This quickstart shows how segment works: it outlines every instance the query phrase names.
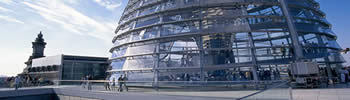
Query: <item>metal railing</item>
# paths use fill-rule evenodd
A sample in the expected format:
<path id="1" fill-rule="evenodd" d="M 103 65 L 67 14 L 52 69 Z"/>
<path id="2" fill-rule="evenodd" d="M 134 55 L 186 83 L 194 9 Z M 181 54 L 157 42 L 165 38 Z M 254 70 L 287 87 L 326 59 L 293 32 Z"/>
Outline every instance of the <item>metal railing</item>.
<path id="1" fill-rule="evenodd" d="M 272 87 L 258 91 L 254 93 L 248 95 L 237 99 L 238 100 L 293 100 L 292 87 L 290 87 L 289 82 L 285 82 L 281 83 Z M 289 88 L 286 88 L 287 87 Z M 271 95 L 272 94 L 274 95 Z"/>
<path id="2" fill-rule="evenodd" d="M 105 92 L 114 93 L 127 92 L 134 92 L 156 94 L 172 95 L 185 96 L 201 96 L 206 97 L 229 98 L 241 100 L 248 100 L 252 98 L 259 100 L 261 98 L 272 97 L 269 99 L 288 100 L 290 99 L 282 99 L 285 98 L 289 98 L 289 95 L 274 95 L 280 93 L 290 94 L 286 81 L 279 80 L 269 81 L 160 81 L 156 82 L 152 81 L 122 81 L 120 86 L 120 82 L 112 82 L 108 80 L 54 80 L 55 85 L 52 87 L 77 91 Z"/>

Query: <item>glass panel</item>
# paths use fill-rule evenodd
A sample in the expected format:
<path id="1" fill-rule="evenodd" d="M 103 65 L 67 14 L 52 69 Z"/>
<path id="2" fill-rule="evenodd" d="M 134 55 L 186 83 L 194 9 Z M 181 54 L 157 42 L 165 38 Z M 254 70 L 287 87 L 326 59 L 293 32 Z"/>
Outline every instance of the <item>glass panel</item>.
<path id="1" fill-rule="evenodd" d="M 129 35 L 125 35 L 118 37 L 114 43 L 114 46 L 117 46 L 122 44 L 127 43 L 130 41 L 130 35 L 128 34 Z"/>
<path id="2" fill-rule="evenodd" d="M 160 19 L 158 16 L 151 16 L 153 17 L 149 17 L 143 18 L 138 20 L 135 26 L 135 28 L 141 27 L 154 24 L 159 23 Z"/>
<path id="3" fill-rule="evenodd" d="M 68 80 L 72 79 L 72 75 L 73 69 L 72 70 L 73 66 L 73 63 L 71 62 L 64 62 L 63 66 L 63 70 L 62 75 L 63 73 L 62 78 L 64 80 Z"/>
<path id="4" fill-rule="evenodd" d="M 232 39 L 234 39 L 232 34 L 211 34 L 213 35 L 208 35 L 202 36 L 203 43 L 203 47 L 204 49 L 209 48 L 230 48 L 232 46 L 232 42 L 230 42 L 234 40 Z"/>
<path id="5" fill-rule="evenodd" d="M 198 46 L 196 42 L 197 41 L 194 37 L 192 38 L 187 38 L 181 39 L 174 41 L 168 42 L 164 42 L 160 44 L 160 52 L 165 52 L 180 51 L 194 50 L 198 50 Z"/>
<path id="6" fill-rule="evenodd" d="M 123 70 L 136 70 L 144 68 L 154 68 L 155 60 L 156 60 L 155 56 L 151 55 L 144 55 L 146 56 L 141 56 L 129 57 L 127 58 L 124 65 Z"/>
<path id="7" fill-rule="evenodd" d="M 172 71 L 169 71 L 165 72 L 159 73 L 159 81 L 196 81 L 200 81 L 200 72 L 196 71 L 198 72 L 184 71 L 178 71 L 170 72 Z M 176 83 L 174 82 L 165 84 L 163 85 L 176 85 Z M 180 83 L 178 83 L 178 84 L 182 84 Z M 163 83 L 165 82 L 160 82 Z M 191 85 L 193 85 L 192 83 Z"/>
<path id="8" fill-rule="evenodd" d="M 131 35 L 131 42 L 141 40 L 153 38 L 157 37 L 157 36 L 159 29 L 158 27 L 153 27 L 145 29 L 138 31 L 132 32 Z"/>
<path id="9" fill-rule="evenodd" d="M 120 27 L 121 28 L 117 31 L 117 35 L 123 34 L 124 33 L 132 29 L 134 24 L 135 24 L 135 22 L 131 22 L 127 24 Z"/>
<path id="10" fill-rule="evenodd" d="M 192 4 L 199 3 L 201 1 L 199 0 L 183 0 L 184 2 L 184 4 Z"/>
<path id="11" fill-rule="evenodd" d="M 147 72 L 149 73 L 129 73 L 127 74 L 128 80 L 129 81 L 149 81 L 147 82 L 153 81 L 154 75 L 155 74 L 151 73 Z M 139 82 L 138 84 L 140 84 Z"/>
<path id="12" fill-rule="evenodd" d="M 228 50 L 218 50 L 214 51 L 214 50 L 209 51 L 205 51 L 204 54 L 204 64 L 207 65 L 214 65 L 231 64 L 236 63 L 237 57 L 236 59 L 235 52 L 232 50 L 226 49 Z"/>
<path id="13" fill-rule="evenodd" d="M 199 67 L 200 58 L 199 55 L 199 51 L 189 51 L 187 52 L 179 52 L 160 54 L 160 58 L 159 67 Z"/>
<path id="14" fill-rule="evenodd" d="M 167 24 L 162 26 L 162 29 L 161 36 L 173 35 L 178 34 L 190 32 L 197 32 L 199 29 L 199 22 L 197 21 L 193 21 L 189 22 L 177 23 L 171 24 Z"/>
<path id="15" fill-rule="evenodd" d="M 185 10 L 187 11 L 183 11 L 169 14 L 164 16 L 163 19 L 164 22 L 177 21 L 179 21 L 189 19 L 199 18 L 199 10 Z"/>
<path id="16" fill-rule="evenodd" d="M 202 12 L 204 18 L 220 17 L 229 16 L 247 15 L 245 11 L 241 8 L 237 7 L 215 7 L 213 8 L 204 8 L 204 10 Z"/>
<path id="17" fill-rule="evenodd" d="M 156 12 L 160 10 L 161 10 L 161 6 L 159 5 L 156 5 L 149 7 L 142 10 L 140 10 L 140 12 L 139 16 L 145 15 Z"/>
<path id="18" fill-rule="evenodd" d="M 121 70 L 136 70 L 146 68 L 154 68 L 155 60 L 156 60 L 155 56 L 151 55 L 146 55 L 142 56 L 137 56 L 124 58 L 116 59 L 112 60 L 111 64 L 112 68 L 112 71 Z"/>
<path id="19" fill-rule="evenodd" d="M 265 55 L 271 55 L 272 53 L 272 49 L 270 48 L 259 48 L 254 51 L 256 51 L 256 55 L 259 56 L 265 56 L 263 55 L 267 56 Z"/>
<path id="20" fill-rule="evenodd" d="M 123 67 L 125 63 L 126 58 L 120 58 L 122 59 L 118 59 L 112 60 L 110 66 L 112 67 L 112 71 L 115 70 L 121 70 Z"/>
<path id="21" fill-rule="evenodd" d="M 273 47 L 274 46 L 286 46 L 287 42 L 288 44 L 287 39 L 278 39 L 276 40 L 272 40 Z"/>
<path id="22" fill-rule="evenodd" d="M 238 57 L 238 63 L 245 63 L 252 62 L 252 57 Z"/>
<path id="23" fill-rule="evenodd" d="M 244 47 L 249 47 L 249 43 L 247 42 L 235 42 L 237 43 L 233 46 L 237 48 Z"/>
<path id="24" fill-rule="evenodd" d="M 271 38 L 278 38 L 284 36 L 289 36 L 288 33 L 282 32 L 271 32 L 269 33 Z"/>
<path id="25" fill-rule="evenodd" d="M 226 32 L 228 31 L 233 32 L 237 31 L 238 32 L 247 31 L 251 31 L 251 27 L 250 27 L 248 22 L 246 18 L 233 18 L 229 19 L 225 18 L 219 18 L 215 19 L 207 19 L 202 21 L 203 29 L 203 31 L 214 32 Z"/>
<path id="26" fill-rule="evenodd" d="M 336 39 L 328 37 L 327 38 L 328 41 L 326 41 L 326 45 L 327 47 L 331 47 L 341 49 L 340 45 L 336 42 Z"/>
<path id="27" fill-rule="evenodd" d="M 157 0 L 143 0 L 143 5 L 146 5 L 156 1 L 159 1 Z"/>
<path id="28" fill-rule="evenodd" d="M 174 8 L 176 7 L 176 0 L 169 0 L 166 2 L 165 3 L 163 8 L 164 10 Z"/>
<path id="29" fill-rule="evenodd" d="M 126 52 L 125 54 L 126 56 L 133 55 L 146 54 L 155 53 L 157 45 L 155 44 L 148 44 L 146 45 L 134 46 L 128 47 Z"/>
<path id="30" fill-rule="evenodd" d="M 64 61 L 63 74 L 62 80 L 80 80 L 84 77 L 88 75 L 92 75 L 93 79 L 95 80 L 99 80 L 105 78 L 103 77 L 105 74 L 106 66 L 105 66 L 102 64 L 89 62 L 73 61 Z"/>
<path id="31" fill-rule="evenodd" d="M 298 17 L 311 19 L 315 19 L 319 20 L 324 19 L 319 13 L 315 12 L 312 10 L 307 9 L 303 8 L 296 8 L 292 7 L 288 10 L 290 10 L 290 14 L 293 16 Z"/>
<path id="32" fill-rule="evenodd" d="M 131 20 L 131 19 L 136 17 L 136 12 L 133 12 L 127 15 L 123 16 L 122 17 L 120 21 L 120 25 L 122 23 L 128 22 L 127 21 Z"/>
<path id="33" fill-rule="evenodd" d="M 114 50 L 111 57 L 113 58 L 125 56 L 127 49 L 127 47 L 123 46 L 125 47 L 121 47 Z"/>
<path id="34" fill-rule="evenodd" d="M 274 60 L 274 57 L 272 56 L 267 56 L 265 57 L 256 57 L 257 59 L 257 61 L 263 61 L 270 60 Z"/>
<path id="35" fill-rule="evenodd" d="M 270 47 L 271 45 L 272 44 L 268 41 L 257 41 L 255 42 L 254 43 L 255 47 Z"/>
<path id="36" fill-rule="evenodd" d="M 209 71 L 205 72 L 205 80 L 208 81 L 238 81 L 238 80 L 242 81 L 253 80 L 253 74 L 251 70 L 251 68 L 247 67 L 240 67 L 242 68 L 229 69 L 217 70 Z"/>
<path id="37" fill-rule="evenodd" d="M 254 40 L 259 39 L 264 39 L 268 38 L 268 36 L 266 32 L 254 32 L 252 33 L 253 37 Z"/>
<path id="38" fill-rule="evenodd" d="M 236 33 L 235 36 L 235 40 L 248 40 L 248 34 L 246 33 Z"/>
<path id="39" fill-rule="evenodd" d="M 272 15 L 279 16 L 283 16 L 283 14 L 280 7 L 278 6 L 274 6 L 258 5 L 249 5 L 248 11 L 249 15 L 265 15 L 267 16 Z"/>

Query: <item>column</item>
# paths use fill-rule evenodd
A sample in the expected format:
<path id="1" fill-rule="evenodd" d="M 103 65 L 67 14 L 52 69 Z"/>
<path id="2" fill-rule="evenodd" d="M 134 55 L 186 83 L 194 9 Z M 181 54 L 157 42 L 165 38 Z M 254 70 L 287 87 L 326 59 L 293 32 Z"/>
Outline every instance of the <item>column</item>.
<path id="1" fill-rule="evenodd" d="M 198 40 L 199 44 L 198 47 L 199 45 L 199 51 L 200 49 L 199 53 L 200 59 L 199 65 L 200 69 L 200 81 L 205 81 L 205 80 L 204 76 L 205 78 L 204 71 L 204 57 L 203 42 L 202 37 L 197 38 L 200 40 Z"/>
<path id="2" fill-rule="evenodd" d="M 324 58 L 325 60 L 326 68 L 328 79 L 329 80 L 331 80 L 333 76 L 332 77 L 331 65 L 329 63 L 330 60 L 329 60 L 328 56 L 325 56 Z M 319 43 L 319 45 L 321 45 L 323 47 L 327 46 L 326 45 L 323 40 L 321 36 L 317 34 L 316 35 L 317 39 Z M 322 53 L 322 49 L 321 51 L 318 53 Z"/>
<path id="3" fill-rule="evenodd" d="M 252 34 L 250 31 L 248 34 L 248 39 L 249 37 L 248 41 L 250 46 L 249 46 L 251 53 L 252 57 L 251 55 L 252 59 L 252 64 L 253 64 L 252 68 L 254 80 L 255 82 L 259 81 L 257 73 L 257 67 L 258 65 L 257 64 L 255 50 L 256 52 L 255 48 Z"/>
<path id="4" fill-rule="evenodd" d="M 198 47 L 200 51 L 199 50 L 200 62 L 199 66 L 200 68 L 200 81 L 204 82 L 205 80 L 204 75 L 205 77 L 204 72 L 204 61 L 203 63 L 204 59 L 204 56 L 203 43 L 202 35 L 200 35 L 196 38 L 198 38 L 197 41 L 199 45 L 198 46 L 200 47 Z M 200 20 L 199 21 L 199 32 L 202 33 L 203 27 L 202 21 L 203 19 L 203 15 L 204 14 L 200 13 L 199 16 Z M 200 12 L 204 11 L 203 10 L 202 7 L 200 10 Z"/>
<path id="5" fill-rule="evenodd" d="M 157 41 L 157 45 L 156 46 L 155 51 L 154 53 L 156 54 L 155 63 L 153 69 L 154 76 L 153 79 L 153 86 L 157 92 L 158 90 L 159 84 L 158 79 L 159 81 L 158 77 L 159 79 L 159 69 L 158 71 L 159 66 L 160 58 L 159 60 L 160 54 L 159 50 L 160 48 L 160 44 L 159 42 L 161 41 Z M 160 37 L 161 32 L 161 28 L 160 30 L 161 27 L 158 27 L 159 30 L 158 31 L 157 37 Z M 162 17 L 160 17 L 161 19 L 161 23 L 162 21 Z"/>
<path id="6" fill-rule="evenodd" d="M 295 60 L 298 61 L 299 61 L 304 58 L 303 52 L 302 50 L 302 46 L 300 45 L 298 37 L 299 37 L 298 33 L 294 24 L 294 20 L 292 16 L 290 15 L 287 2 L 285 1 L 287 0 L 279 0 L 281 4 L 282 11 L 287 21 L 288 27 L 290 34 L 292 42 L 292 46 L 294 49 Z"/>

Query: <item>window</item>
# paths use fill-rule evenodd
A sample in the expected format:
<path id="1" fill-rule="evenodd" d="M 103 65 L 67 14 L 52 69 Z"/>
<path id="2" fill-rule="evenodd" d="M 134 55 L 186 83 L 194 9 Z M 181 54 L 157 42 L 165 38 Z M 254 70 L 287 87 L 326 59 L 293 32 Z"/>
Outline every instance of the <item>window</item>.
<path id="1" fill-rule="evenodd" d="M 149 17 L 138 20 L 136 25 L 135 28 L 141 27 L 154 24 L 159 23 L 160 19 L 158 16 L 151 16 L 153 17 Z"/>
<path id="2" fill-rule="evenodd" d="M 146 15 L 160 10 L 161 6 L 160 8 L 160 5 L 156 5 L 148 8 L 144 8 L 146 9 L 141 10 L 139 16 Z"/>
<path id="3" fill-rule="evenodd" d="M 158 27 L 153 27 L 151 28 L 150 28 L 143 30 L 140 32 L 140 37 L 141 35 L 142 39 L 147 39 L 156 37 L 159 29 Z"/>

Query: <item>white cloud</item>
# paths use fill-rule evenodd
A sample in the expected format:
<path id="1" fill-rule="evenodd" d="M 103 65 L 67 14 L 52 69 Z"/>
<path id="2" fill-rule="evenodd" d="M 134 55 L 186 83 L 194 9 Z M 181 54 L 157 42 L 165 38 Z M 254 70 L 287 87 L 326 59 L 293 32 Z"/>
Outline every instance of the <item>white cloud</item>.
<path id="1" fill-rule="evenodd" d="M 30 51 L 30 48 L 23 48 L 19 49 L 15 48 L 2 48 L 0 51 L 2 56 L 6 57 L 6 59 L 1 59 L 0 64 L 3 67 L 0 67 L 0 74 L 3 75 L 11 76 L 15 76 L 21 72 L 23 71 L 23 69 L 25 66 L 24 62 L 27 61 L 28 57 L 24 57 L 24 55 L 27 55 L 31 53 L 26 51 Z M 22 51 L 23 49 L 24 51 Z M 4 67 L 5 66 L 7 67 Z"/>
<path id="2" fill-rule="evenodd" d="M 123 4 L 120 2 L 115 2 L 118 0 L 94 0 L 95 2 L 101 6 L 102 6 L 108 9 L 108 10 L 112 10 L 112 11 L 116 8 L 121 6 Z"/>
<path id="3" fill-rule="evenodd" d="M 14 1 L 12 0 L 0 0 L 1 3 L 10 4 Z"/>
<path id="4" fill-rule="evenodd" d="M 62 0 L 70 4 L 79 4 L 80 0 Z"/>
<path id="5" fill-rule="evenodd" d="M 0 6 L 0 11 L 7 12 L 14 12 L 12 10 L 5 8 L 4 8 Z"/>
<path id="6" fill-rule="evenodd" d="M 15 45 L 5 45 L 4 48 L 0 49 L 0 55 L 8 58 L 6 59 L 0 60 L 0 65 L 9 67 L 0 67 L 0 75 L 15 75 L 23 71 L 24 66 L 25 68 L 24 62 L 28 59 L 28 55 L 31 54 L 31 44 L 30 44 L 35 37 L 31 36 L 41 30 L 45 32 L 46 39 L 49 44 L 45 51 L 45 54 L 50 55 L 55 55 L 61 53 L 82 55 L 101 56 L 105 56 L 109 55 L 108 51 L 110 47 L 116 25 L 114 17 L 119 17 L 109 11 L 108 13 L 102 12 L 92 12 L 90 11 L 104 10 L 112 8 L 115 6 L 103 7 L 107 9 L 96 9 L 90 6 L 101 6 L 92 0 L 86 3 L 87 0 L 17 0 L 0 0 L 0 22 L 5 22 L 5 24 L 1 24 L 0 26 L 4 28 L 0 32 L 5 33 L 11 32 L 14 34 L 3 36 L 7 39 L 0 39 L 3 42 L 10 42 Z M 13 42 L 19 35 L 22 36 L 20 41 Z M 78 37 L 70 37 L 72 36 L 76 36 L 76 34 L 81 35 Z M 7 25 L 7 21 L 12 24 Z M 13 54 L 10 56 L 7 54 Z M 122 0 L 115 0 L 118 1 Z M 90 39 L 95 38 L 97 39 Z"/>
<path id="7" fill-rule="evenodd" d="M 66 30 L 81 35 L 85 35 L 90 36 L 108 41 L 109 43 L 111 40 L 112 35 L 113 37 L 113 31 L 116 26 L 113 26 L 113 23 L 104 21 L 99 21 L 87 16 L 71 7 L 58 0 L 51 0 L 49 1 L 45 0 L 41 0 L 43 1 L 32 3 L 26 2 L 22 3 L 33 9 L 34 11 L 47 20 L 55 23 L 59 25 Z"/>
<path id="8" fill-rule="evenodd" d="M 19 24 L 24 24 L 24 22 L 23 21 L 17 20 L 17 19 L 6 16 L 0 15 L 0 19 L 10 22 L 21 23 Z"/>

